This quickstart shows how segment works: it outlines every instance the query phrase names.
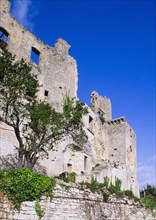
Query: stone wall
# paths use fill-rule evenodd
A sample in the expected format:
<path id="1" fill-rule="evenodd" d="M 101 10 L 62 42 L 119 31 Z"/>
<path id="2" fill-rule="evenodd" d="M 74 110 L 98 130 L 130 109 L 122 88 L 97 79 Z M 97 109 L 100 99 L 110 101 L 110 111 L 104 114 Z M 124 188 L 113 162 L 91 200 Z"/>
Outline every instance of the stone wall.
<path id="1" fill-rule="evenodd" d="M 10 2 L 7 0 L 0 0 L 0 31 L 8 34 L 8 38 L 6 41 L 8 48 L 11 53 L 16 54 L 17 59 L 23 58 L 32 65 L 32 69 L 33 73 L 37 75 L 41 86 L 40 90 L 38 94 L 39 98 L 45 99 L 56 108 L 61 111 L 62 105 L 62 101 L 67 93 L 71 98 L 77 97 L 77 86 L 78 80 L 77 65 L 75 59 L 68 54 L 69 50 L 71 46 L 63 39 L 58 39 L 53 47 L 45 43 L 39 39 L 34 35 L 26 29 L 16 20 L 11 16 L 10 11 Z M 36 58 L 34 59 L 32 55 L 35 53 Z"/>
<path id="2" fill-rule="evenodd" d="M 42 197 L 40 204 L 45 213 L 42 219 L 45 220 L 152 220 L 156 219 L 156 218 L 152 217 L 151 213 L 146 210 L 138 203 L 134 203 L 127 199 L 118 199 L 115 197 L 111 197 L 108 203 L 104 203 L 101 195 L 92 193 L 88 191 L 83 191 L 73 188 L 66 191 L 58 186 L 56 190 L 52 200 L 51 200 L 45 196 Z M 25 202 L 22 204 L 20 212 L 14 210 L 12 205 L 7 199 L 7 198 L 0 195 L 0 220 L 37 220 L 39 219 L 35 211 L 35 202 Z"/>
<path id="3" fill-rule="evenodd" d="M 96 115 L 100 117 L 102 116 L 106 121 L 107 119 L 107 121 L 112 119 L 111 104 L 110 99 L 109 99 L 105 97 L 99 96 L 99 94 L 95 91 L 93 91 L 91 95 L 91 104 L 90 102 L 91 108 Z"/>

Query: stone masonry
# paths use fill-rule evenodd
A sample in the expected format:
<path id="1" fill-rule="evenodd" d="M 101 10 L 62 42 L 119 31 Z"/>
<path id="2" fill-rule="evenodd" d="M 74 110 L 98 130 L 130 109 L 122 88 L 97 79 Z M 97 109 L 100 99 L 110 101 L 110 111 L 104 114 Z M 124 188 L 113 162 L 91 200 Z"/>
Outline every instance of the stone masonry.
<path id="1" fill-rule="evenodd" d="M 40 160 L 40 165 L 47 174 L 51 176 L 57 176 L 63 172 L 75 172 L 77 175 L 77 181 L 89 181 L 92 177 L 96 177 L 102 183 L 104 176 L 108 176 L 111 181 L 114 182 L 116 177 L 120 178 L 122 181 L 122 188 L 132 190 L 135 195 L 139 197 L 139 191 L 136 174 L 136 137 L 135 133 L 124 117 L 120 117 L 116 119 L 112 119 L 112 114 L 111 101 L 107 97 L 103 97 L 94 91 L 91 95 L 91 104 L 88 108 L 88 114 L 83 118 L 85 131 L 88 136 L 88 141 L 85 145 L 83 150 L 77 151 L 74 147 L 72 140 L 66 140 L 61 143 L 49 153 L 49 158 L 47 159 Z M 67 42 L 62 39 L 58 39 L 52 48 L 43 42 L 26 29 L 10 15 L 10 2 L 7 0 L 0 0 L 0 48 L 3 49 L 7 47 L 9 51 L 16 55 L 17 59 L 23 58 L 32 65 L 32 70 L 37 76 L 41 86 L 38 96 L 41 99 L 46 100 L 60 112 L 62 108 L 62 101 L 67 93 L 71 98 L 77 98 L 78 80 L 78 74 L 76 60 L 68 54 L 70 46 Z M 16 157 L 15 145 L 18 147 L 18 143 L 11 128 L 1 123 L 0 126 L 0 157 L 9 161 L 10 156 L 14 160 Z M 36 59 L 32 58 L 34 53 Z M 3 168 L 3 164 L 1 164 L 1 168 Z"/>
<path id="2" fill-rule="evenodd" d="M 44 212 L 43 220 L 155 220 L 156 218 L 141 205 L 137 201 L 137 203 L 126 198 L 120 200 L 113 196 L 109 199 L 107 203 L 104 203 L 102 196 L 98 194 L 94 194 L 87 190 L 83 191 L 75 188 L 70 188 L 69 190 L 65 190 L 58 186 L 51 201 L 47 196 L 42 196 L 40 203 L 41 207 Z M 4 196 L 0 194 L 0 220 L 38 220 L 39 218 L 35 211 L 35 202 L 23 202 L 21 207 L 20 212 L 16 211 L 13 207 L 9 200 Z"/>

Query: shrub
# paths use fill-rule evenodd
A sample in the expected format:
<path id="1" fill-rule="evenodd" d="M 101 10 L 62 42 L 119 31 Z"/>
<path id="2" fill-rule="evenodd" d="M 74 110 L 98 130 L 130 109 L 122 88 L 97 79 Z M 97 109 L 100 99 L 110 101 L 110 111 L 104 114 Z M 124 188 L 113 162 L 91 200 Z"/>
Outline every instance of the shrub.
<path id="1" fill-rule="evenodd" d="M 109 182 L 110 182 L 108 177 L 106 175 L 104 178 L 104 183 L 103 184 L 105 188 L 106 186 L 107 190 L 109 186 Z"/>
<path id="2" fill-rule="evenodd" d="M 153 198 L 147 197 L 143 198 L 141 198 L 142 203 L 144 204 L 146 208 L 152 210 L 156 209 L 156 202 Z"/>
<path id="3" fill-rule="evenodd" d="M 46 192 L 51 197 L 54 190 L 56 184 L 54 179 L 47 176 L 44 176 L 37 173 L 31 171 L 31 170 L 24 168 L 21 169 L 17 170 L 4 170 L 0 171 L 0 191 L 6 194 L 9 200 L 10 199 L 11 200 L 13 204 L 16 209 L 20 209 L 20 206 L 23 201 L 32 201 L 40 199 L 41 196 Z"/>
<path id="4" fill-rule="evenodd" d="M 98 191 L 99 189 L 100 183 L 98 183 L 97 179 L 93 177 L 92 178 L 90 183 L 86 183 L 87 189 L 88 187 L 91 191 L 92 192 L 94 193 Z"/>
<path id="5" fill-rule="evenodd" d="M 101 114 L 99 118 L 102 124 L 103 125 L 106 121 L 106 120 Z"/>
<path id="6" fill-rule="evenodd" d="M 147 187 L 140 193 L 141 197 L 141 201 L 145 206 L 146 208 L 152 210 L 156 209 L 156 189 L 155 187 L 148 184 L 147 183 Z"/>
<path id="7" fill-rule="evenodd" d="M 103 197 L 103 202 L 107 203 L 109 198 L 110 194 L 104 192 L 102 193 Z"/>
<path id="8" fill-rule="evenodd" d="M 112 184 L 112 182 L 108 188 L 108 189 L 112 195 L 114 193 L 119 194 L 121 191 L 121 186 L 122 182 L 119 178 L 115 177 L 115 185 Z"/>
<path id="9" fill-rule="evenodd" d="M 61 174 L 60 173 L 60 177 L 59 175 L 60 179 L 61 179 L 65 182 L 67 183 L 71 182 L 75 182 L 76 180 L 76 173 L 74 172 L 71 173 L 65 172 Z"/>
<path id="10" fill-rule="evenodd" d="M 44 215 L 45 214 L 44 211 L 41 206 L 38 200 L 36 200 L 35 205 L 35 209 L 36 213 L 40 220 Z"/>

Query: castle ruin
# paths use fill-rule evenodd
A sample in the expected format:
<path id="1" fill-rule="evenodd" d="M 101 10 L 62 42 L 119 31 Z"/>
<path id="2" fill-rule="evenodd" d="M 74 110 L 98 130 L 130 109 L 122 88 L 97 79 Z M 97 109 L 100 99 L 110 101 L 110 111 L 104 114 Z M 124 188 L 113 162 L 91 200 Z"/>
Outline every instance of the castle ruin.
<path id="1" fill-rule="evenodd" d="M 122 188 L 125 189 L 132 190 L 135 195 L 139 197 L 139 191 L 136 174 L 136 134 L 124 117 L 112 119 L 111 108 L 111 101 L 106 97 L 102 97 L 95 90 L 91 95 L 91 100 L 90 107 L 88 107 L 88 114 L 83 118 L 88 141 L 85 145 L 83 150 L 79 151 L 74 148 L 72 140 L 66 140 L 60 144 L 50 152 L 48 159 L 40 160 L 40 164 L 45 168 L 47 174 L 51 176 L 57 176 L 63 172 L 75 172 L 77 175 L 77 181 L 84 181 L 89 180 L 93 177 L 96 177 L 98 181 L 103 182 L 103 179 L 106 175 L 113 183 L 116 177 L 122 180 Z M 32 65 L 32 70 L 38 77 L 39 82 L 42 86 L 37 96 L 41 99 L 46 100 L 60 112 L 62 107 L 62 102 L 66 94 L 68 94 L 70 98 L 77 98 L 78 80 L 78 74 L 76 60 L 68 54 L 70 46 L 67 42 L 62 39 L 58 39 L 53 47 L 47 45 L 27 30 L 16 20 L 10 15 L 10 2 L 7 0 L 0 0 L 0 46 L 1 50 L 6 48 L 19 59 L 23 58 Z M 10 154 L 15 155 L 15 147 L 18 143 L 11 128 L 0 122 L 0 156 L 6 156 Z"/>

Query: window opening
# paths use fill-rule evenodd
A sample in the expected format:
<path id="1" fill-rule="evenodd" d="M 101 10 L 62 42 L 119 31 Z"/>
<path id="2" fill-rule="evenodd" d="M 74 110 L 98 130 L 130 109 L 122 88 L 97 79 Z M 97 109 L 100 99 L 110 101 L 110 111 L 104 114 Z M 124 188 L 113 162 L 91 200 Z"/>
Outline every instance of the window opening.
<path id="1" fill-rule="evenodd" d="M 87 168 L 87 156 L 84 156 L 84 170 L 88 169 Z"/>
<path id="2" fill-rule="evenodd" d="M 36 48 L 32 47 L 31 54 L 31 61 L 37 64 L 39 63 L 39 57 L 40 53 Z"/>
<path id="3" fill-rule="evenodd" d="M 130 152 L 132 152 L 132 146 L 130 144 Z"/>
<path id="4" fill-rule="evenodd" d="M 7 41 L 8 43 L 8 37 L 9 33 L 8 35 L 7 31 L 0 27 L 0 48 L 3 50 L 5 50 L 8 45 Z"/>
<path id="5" fill-rule="evenodd" d="M 72 172 L 72 164 L 68 163 L 67 166 L 67 172 Z"/>
<path id="6" fill-rule="evenodd" d="M 50 93 L 46 90 L 45 89 L 44 94 L 47 98 L 48 97 L 48 93 Z"/>
<path id="7" fill-rule="evenodd" d="M 98 113 L 98 118 L 100 118 L 101 114 L 100 115 L 100 110 Z"/>
<path id="8" fill-rule="evenodd" d="M 89 122 L 90 124 L 93 120 L 93 119 L 89 114 Z"/>

